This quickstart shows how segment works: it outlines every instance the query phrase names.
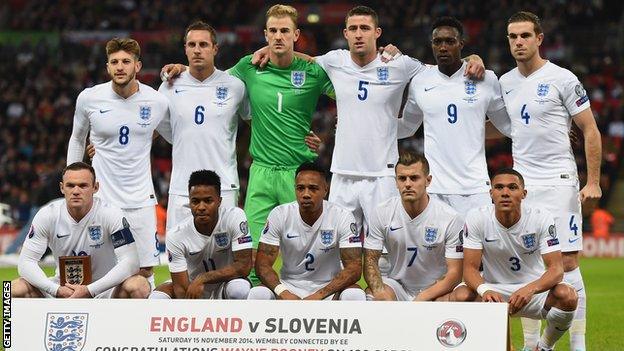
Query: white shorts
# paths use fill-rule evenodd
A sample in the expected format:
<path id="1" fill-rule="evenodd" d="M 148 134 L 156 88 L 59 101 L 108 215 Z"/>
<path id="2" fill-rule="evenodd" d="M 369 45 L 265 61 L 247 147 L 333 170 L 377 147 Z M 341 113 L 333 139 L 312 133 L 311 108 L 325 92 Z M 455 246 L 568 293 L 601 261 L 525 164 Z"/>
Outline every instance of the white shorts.
<path id="1" fill-rule="evenodd" d="M 167 233 L 187 218 L 192 216 L 189 205 L 189 197 L 184 195 L 169 194 L 168 199 L 166 229 Z M 221 195 L 222 199 L 221 206 L 227 208 L 236 207 L 238 203 L 238 190 L 221 190 Z"/>
<path id="2" fill-rule="evenodd" d="M 537 185 L 526 185 L 527 195 L 523 203 L 529 206 L 536 206 L 544 208 L 550 211 L 554 218 L 561 247 L 562 252 L 582 251 L 582 223 L 581 206 L 578 185 L 539 186 Z"/>
<path id="3" fill-rule="evenodd" d="M 527 305 L 526 305 L 519 311 L 511 317 L 524 317 L 541 320 L 545 318 L 547 312 L 544 308 L 549 291 L 545 291 L 534 295 Z M 527 284 L 497 284 L 487 283 L 493 290 L 503 295 L 504 301 L 508 302 L 512 294 L 526 285 Z"/>
<path id="4" fill-rule="evenodd" d="M 304 284 L 302 285 L 307 285 L 306 288 L 300 287 L 293 284 L 287 281 L 281 280 L 281 283 L 286 286 L 287 290 L 292 293 L 296 295 L 302 299 L 314 293 L 323 287 L 328 284 L 320 284 L 313 282 L 306 282 L 300 281 L 299 283 Z M 324 300 L 333 300 L 335 294 L 333 294 L 323 299 Z"/>
<path id="5" fill-rule="evenodd" d="M 464 195 L 456 194 L 445 194 L 429 193 L 429 195 L 438 199 L 452 207 L 454 209 L 464 218 L 469 210 L 492 204 L 492 200 L 488 192 L 484 193 L 480 193 Z"/>
<path id="6" fill-rule="evenodd" d="M 156 230 L 156 213 L 154 205 L 135 209 L 122 209 L 123 214 L 128 222 L 135 241 L 139 258 L 140 267 L 152 267 L 160 264 L 159 259 L 160 253 L 158 249 L 158 240 Z"/>
<path id="7" fill-rule="evenodd" d="M 353 214 L 360 230 L 364 229 L 365 233 L 368 228 L 368 221 L 374 209 L 382 202 L 399 194 L 394 176 L 372 177 L 351 176 L 338 174 L 333 174 L 331 182 L 329 197 L 329 201 L 349 209 Z"/>
<path id="8" fill-rule="evenodd" d="M 397 301 L 413 301 L 414 299 L 423 289 L 414 290 L 406 289 L 406 287 L 396 280 L 388 277 L 382 276 L 382 280 L 384 284 L 388 285 L 394 292 L 397 298 Z"/>

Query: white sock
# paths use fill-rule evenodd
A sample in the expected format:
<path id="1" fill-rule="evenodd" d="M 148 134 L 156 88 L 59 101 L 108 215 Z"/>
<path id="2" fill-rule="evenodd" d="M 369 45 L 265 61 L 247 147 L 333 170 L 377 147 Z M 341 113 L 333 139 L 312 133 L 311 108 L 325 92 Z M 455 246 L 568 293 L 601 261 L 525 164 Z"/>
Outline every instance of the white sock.
<path id="1" fill-rule="evenodd" d="M 552 349 L 561 336 L 569 329 L 576 311 L 564 311 L 553 306 L 546 315 L 547 325 L 539 342 L 538 347 L 548 349 Z"/>
<path id="2" fill-rule="evenodd" d="M 157 290 L 153 290 L 148 297 L 148 299 L 171 299 L 171 297 L 167 294 L 164 292 Z"/>
<path id="3" fill-rule="evenodd" d="M 366 301 L 366 296 L 365 292 L 361 289 L 355 288 L 347 288 L 341 292 L 340 297 L 339 295 L 339 300 L 346 301 Z"/>
<path id="4" fill-rule="evenodd" d="M 251 288 L 251 285 L 249 281 L 245 279 L 238 278 L 230 281 L 226 284 L 224 293 L 226 299 L 232 299 L 239 300 L 247 299 Z"/>
<path id="5" fill-rule="evenodd" d="M 250 300 L 274 300 L 276 299 L 275 295 L 271 290 L 264 286 L 257 286 L 250 289 L 247 299 Z"/>
<path id="6" fill-rule="evenodd" d="M 148 281 L 150 285 L 150 290 L 153 291 L 154 291 L 156 287 L 155 285 L 155 281 L 154 274 L 153 274 L 148 277 L 147 278 Z"/>
<path id="7" fill-rule="evenodd" d="M 578 296 L 578 305 L 576 313 L 570 329 L 570 350 L 575 351 L 585 351 L 586 347 L 585 348 L 586 316 L 586 292 L 579 266 L 575 269 L 564 273 L 564 281 L 572 285 L 577 292 Z"/>
<path id="8" fill-rule="evenodd" d="M 532 319 L 530 318 L 522 317 L 521 321 L 524 337 L 524 346 L 522 350 L 525 351 L 527 350 L 530 351 L 534 350 L 538 343 L 541 329 L 541 320 Z"/>

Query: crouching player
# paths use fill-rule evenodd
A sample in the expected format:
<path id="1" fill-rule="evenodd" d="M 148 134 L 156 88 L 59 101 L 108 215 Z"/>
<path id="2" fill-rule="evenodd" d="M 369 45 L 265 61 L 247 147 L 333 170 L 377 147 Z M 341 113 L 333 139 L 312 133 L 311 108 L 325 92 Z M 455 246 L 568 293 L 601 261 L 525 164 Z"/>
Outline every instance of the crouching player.
<path id="1" fill-rule="evenodd" d="M 489 302 L 509 302 L 509 315 L 537 319 L 546 319 L 548 323 L 538 344 L 538 350 L 551 350 L 556 342 L 570 327 L 577 305 L 577 295 L 572 286 L 562 282 L 563 274 L 562 256 L 553 218 L 549 212 L 543 209 L 520 206 L 527 193 L 522 175 L 513 169 L 502 169 L 493 176 L 490 193 L 494 204 L 472 210 L 467 214 L 464 244 L 464 279 L 467 285 L 456 289 L 456 295 L 461 296 L 461 300 L 473 300 Z M 479 264 L 483 261 L 483 277 L 479 272 Z"/>
<path id="2" fill-rule="evenodd" d="M 463 221 L 456 211 L 441 201 L 429 196 L 426 189 L 430 184 L 432 177 L 429 173 L 429 164 L 424 156 L 407 153 L 402 153 L 395 168 L 396 180 L 400 195 L 384 202 L 378 206 L 372 216 L 369 235 L 365 238 L 364 251 L 364 275 L 368 285 L 367 298 L 371 300 L 428 301 L 454 301 L 452 291 L 462 280 L 462 237 Z M 390 268 L 388 276 L 381 277 L 378 263 L 384 244 L 387 249 Z"/>
<path id="3" fill-rule="evenodd" d="M 87 164 L 80 162 L 69 164 L 64 170 L 60 187 L 65 199 L 54 200 L 43 207 L 35 216 L 30 230 L 19 257 L 18 270 L 20 277 L 12 282 L 12 297 L 101 298 L 146 298 L 151 290 L 148 281 L 139 274 L 139 262 L 136 246 L 128 224 L 120 209 L 111 206 L 94 197 L 99 188 L 94 169 Z M 60 270 L 58 263 L 60 256 L 90 256 L 92 282 L 86 285 L 67 283 L 60 286 Z M 49 246 L 57 264 L 55 277 L 48 278 L 38 264 Z"/>
<path id="4" fill-rule="evenodd" d="M 210 299 L 246 299 L 251 287 L 250 282 L 244 278 L 248 275 L 252 264 L 252 240 L 249 234 L 247 220 L 243 210 L 237 207 L 229 208 L 221 205 L 220 186 L 220 177 L 213 171 L 201 170 L 192 173 L 188 182 L 189 202 L 192 216 L 185 220 L 167 234 L 166 245 L 169 257 L 169 268 L 172 280 L 160 285 L 151 293 L 150 298 L 165 299 L 173 298 L 180 299 L 184 298 L 193 299 L 201 298 Z"/>
<path id="5" fill-rule="evenodd" d="M 365 293 L 356 283 L 361 275 L 361 241 L 356 229 L 355 219 L 350 211 L 325 200 L 328 190 L 325 170 L 312 163 L 304 163 L 296 169 L 295 182 L 296 201 L 278 206 L 271 211 L 261 236 L 256 259 L 255 270 L 264 286 L 253 287 L 249 295 L 249 299 L 314 300 L 330 299 L 341 300 L 365 300 Z M 281 250 L 283 263 L 279 278 L 272 266 Z"/>

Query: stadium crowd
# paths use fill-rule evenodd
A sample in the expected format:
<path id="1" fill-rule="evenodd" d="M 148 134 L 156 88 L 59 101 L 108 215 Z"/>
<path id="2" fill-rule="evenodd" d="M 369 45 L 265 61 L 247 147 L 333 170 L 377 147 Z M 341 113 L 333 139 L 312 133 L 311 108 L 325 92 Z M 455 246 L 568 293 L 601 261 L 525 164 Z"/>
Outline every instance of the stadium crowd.
<path id="1" fill-rule="evenodd" d="M 0 27 L 4 34 L 0 39 L 0 188 L 0 203 L 8 204 L 18 227 L 28 220 L 32 209 L 60 196 L 57 185 L 65 159 L 76 97 L 81 90 L 106 80 L 103 45 L 111 36 L 125 33 L 138 38 L 142 45 L 144 68 L 138 79 L 155 87 L 159 86 L 158 71 L 164 63 L 185 62 L 180 49 L 183 29 L 192 19 L 201 18 L 219 30 L 220 48 L 216 64 L 221 69 L 228 69 L 242 56 L 262 46 L 265 40 L 260 33 L 265 5 L 262 1 L 243 1 L 213 2 L 207 7 L 203 1 L 176 2 L 172 1 L 143 2 L 130 0 L 118 2 L 72 1 L 24 1 L 4 1 L 0 6 Z M 381 44 L 394 43 L 404 52 L 429 63 L 433 62 L 427 38 L 432 18 L 449 13 L 463 21 L 467 32 L 466 53 L 479 53 L 488 68 L 500 75 L 512 67 L 513 61 L 507 51 L 505 37 L 505 20 L 522 5 L 524 9 L 534 11 L 545 19 L 546 42 L 542 47 L 543 56 L 577 74 L 588 91 L 604 145 L 601 185 L 604 189 L 603 206 L 608 203 L 610 190 L 620 165 L 624 135 L 624 74 L 621 24 L 623 20 L 622 4 L 599 1 L 588 2 L 574 1 L 544 2 L 530 6 L 518 1 L 490 1 L 480 4 L 455 1 L 377 1 L 369 4 L 379 10 L 380 24 L 384 31 Z M 303 37 L 296 49 L 311 54 L 321 54 L 330 49 L 347 46 L 340 29 L 343 23 L 318 23 L 301 23 Z M 336 111 L 334 103 L 325 98 L 319 103 L 312 127 L 323 141 L 319 160 L 328 167 L 333 149 Z M 171 167 L 169 144 L 159 138 L 152 150 L 154 180 L 158 197 L 165 202 Z M 490 171 L 511 165 L 510 140 L 487 142 L 487 152 Z M 244 197 L 250 160 L 247 150 L 249 131 L 245 124 L 240 125 L 238 147 L 242 202 Z M 400 142 L 402 148 L 422 150 L 422 130 L 416 137 Z M 576 142 L 575 149 L 582 184 L 586 173 L 581 142 Z M 321 1 L 317 7 L 304 4 L 299 7 L 304 16 L 318 12 L 318 8 L 328 5 Z"/>

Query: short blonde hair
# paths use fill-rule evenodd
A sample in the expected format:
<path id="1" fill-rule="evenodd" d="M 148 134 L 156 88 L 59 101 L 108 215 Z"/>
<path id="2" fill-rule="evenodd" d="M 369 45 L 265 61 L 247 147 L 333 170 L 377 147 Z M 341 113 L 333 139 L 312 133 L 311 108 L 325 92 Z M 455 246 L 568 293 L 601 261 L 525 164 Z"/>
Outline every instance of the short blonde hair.
<path id="1" fill-rule="evenodd" d="M 297 25 L 298 14 L 297 10 L 293 7 L 288 5 L 276 4 L 269 8 L 266 14 L 267 21 L 271 17 L 275 17 L 279 18 L 284 17 L 289 17 L 293 22 L 296 29 Z"/>
<path id="2" fill-rule="evenodd" d="M 118 38 L 116 37 L 107 42 L 106 47 L 106 53 L 108 58 L 112 54 L 120 51 L 124 51 L 133 55 L 134 55 L 136 60 L 139 60 L 141 51 L 140 47 L 137 41 L 133 39 L 129 38 Z"/>

